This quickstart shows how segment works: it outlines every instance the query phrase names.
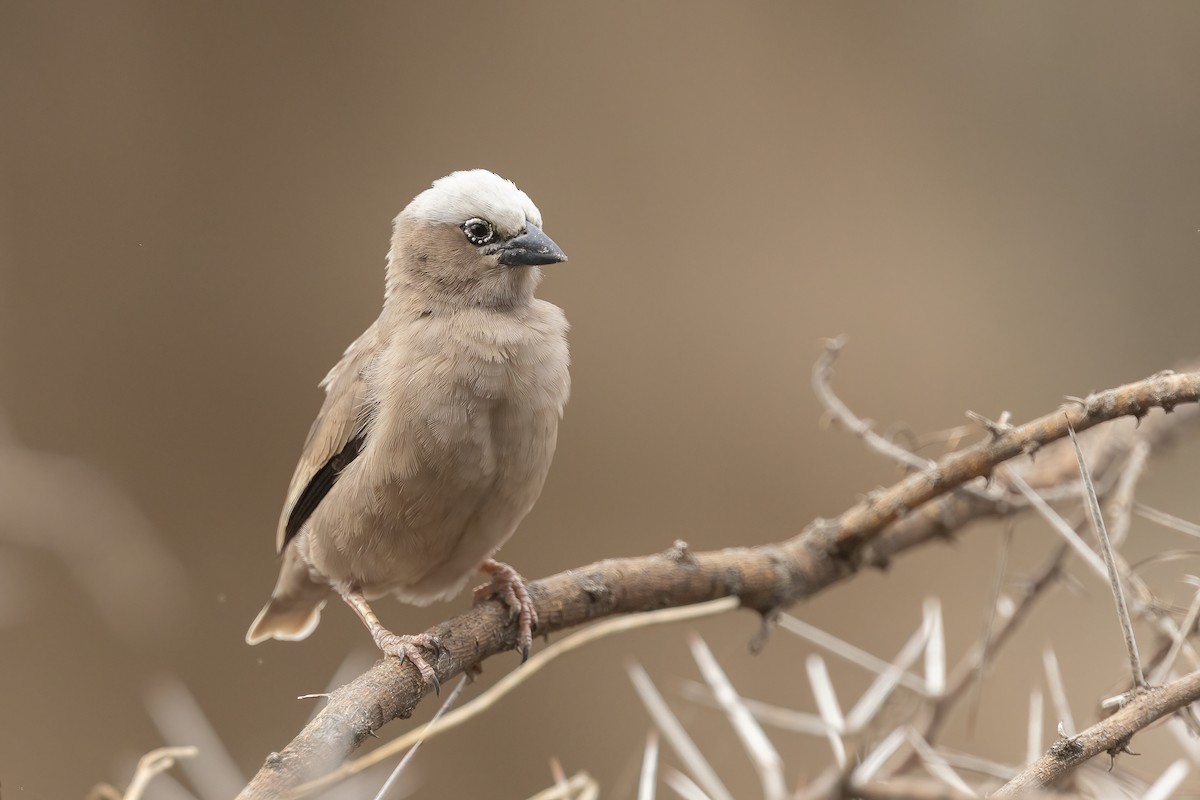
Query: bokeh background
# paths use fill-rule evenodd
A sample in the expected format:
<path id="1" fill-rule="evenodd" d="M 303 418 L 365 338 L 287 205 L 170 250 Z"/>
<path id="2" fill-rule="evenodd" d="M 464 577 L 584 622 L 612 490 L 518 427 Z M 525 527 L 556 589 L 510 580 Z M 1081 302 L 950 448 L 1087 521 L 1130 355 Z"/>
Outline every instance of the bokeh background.
<path id="1" fill-rule="evenodd" d="M 321 400 L 316 382 L 378 311 L 391 217 L 437 176 L 482 165 L 516 181 L 541 206 L 548 231 L 572 258 L 547 276 L 541 291 L 571 318 L 574 388 L 545 495 L 502 556 L 533 578 L 607 557 L 660 551 L 681 537 L 697 549 L 777 541 L 897 476 L 844 432 L 824 430 L 807 379 L 822 336 L 850 335 L 836 383 L 854 409 L 885 424 L 927 431 L 961 424 L 965 409 L 1023 419 L 1051 409 L 1062 397 L 1135 379 L 1200 353 L 1200 103 L 1200 7 L 1190 3 L 582 3 L 74 2 L 11 0 L 0 6 L 0 777 L 5 798 L 78 798 L 100 779 L 125 785 L 135 756 L 162 744 L 200 744 L 203 764 L 186 779 L 214 798 L 229 793 L 298 730 L 338 666 L 364 667 L 373 655 L 351 612 L 333 604 L 308 642 L 247 647 L 241 637 L 275 581 L 274 526 L 299 445 Z M 697 677 L 681 628 L 661 628 L 618 639 L 560 662 L 485 717 L 422 750 L 407 786 L 418 797 L 524 797 L 549 784 L 549 758 L 596 775 L 608 797 L 631 794 L 648 721 L 624 673 L 629 659 L 644 663 L 737 794 L 752 797 L 758 782 L 718 713 L 678 700 L 678 681 Z M 1056 647 L 1082 723 L 1128 669 L 1103 585 L 1085 577 L 1083 593 L 1056 592 L 998 661 L 972 729 L 958 716 L 947 736 L 956 746 L 1009 762 L 1023 757 L 1027 690 L 1040 681 L 1042 647 Z M 994 580 L 999 527 L 978 526 L 955 545 L 929 547 L 793 610 L 808 620 L 888 658 L 918 624 L 923 596 L 943 597 L 952 657 L 975 641 Z M 761 656 L 746 655 L 757 620 L 740 614 L 696 625 L 745 694 L 811 710 L 802 642 L 779 632 Z M 1152 469 L 1142 499 L 1195 521 L 1200 447 L 1186 443 Z M 776 735 L 795 783 L 830 761 L 825 741 Z M 423 610 L 382 603 L 384 622 L 412 632 L 466 608 L 467 597 Z M 1151 732 L 1117 768 L 1153 776 L 1178 750 Z M 1036 563 L 1051 534 L 1030 520 L 1017 527 L 1011 578 Z M 1136 521 L 1134 552 L 1186 546 L 1181 537 Z M 1181 567 L 1161 571 L 1165 596 L 1186 603 Z M 839 664 L 836 681 L 852 699 L 870 678 Z M 485 683 L 517 666 L 508 655 L 488 662 Z M 157 797 L 181 796 L 164 780 Z"/>

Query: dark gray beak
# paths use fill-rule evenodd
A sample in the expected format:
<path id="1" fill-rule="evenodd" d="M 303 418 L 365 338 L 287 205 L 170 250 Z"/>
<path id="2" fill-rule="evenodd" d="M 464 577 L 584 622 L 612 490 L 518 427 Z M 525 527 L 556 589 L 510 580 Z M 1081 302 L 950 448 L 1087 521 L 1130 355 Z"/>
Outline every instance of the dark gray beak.
<path id="1" fill-rule="evenodd" d="M 506 266 L 532 266 L 553 264 L 568 261 L 567 256 L 558 246 L 536 226 L 528 223 L 526 232 L 507 241 L 499 251 L 499 263 Z"/>

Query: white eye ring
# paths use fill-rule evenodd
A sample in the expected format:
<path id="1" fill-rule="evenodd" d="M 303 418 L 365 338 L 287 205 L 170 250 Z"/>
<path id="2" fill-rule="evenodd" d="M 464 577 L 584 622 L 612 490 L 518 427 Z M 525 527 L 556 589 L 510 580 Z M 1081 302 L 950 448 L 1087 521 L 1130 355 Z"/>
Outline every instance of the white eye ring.
<path id="1" fill-rule="evenodd" d="M 463 223 L 462 229 L 469 241 L 476 245 L 483 245 L 487 244 L 493 240 L 495 236 L 495 230 L 493 225 L 489 222 L 480 218 L 472 218 Z"/>

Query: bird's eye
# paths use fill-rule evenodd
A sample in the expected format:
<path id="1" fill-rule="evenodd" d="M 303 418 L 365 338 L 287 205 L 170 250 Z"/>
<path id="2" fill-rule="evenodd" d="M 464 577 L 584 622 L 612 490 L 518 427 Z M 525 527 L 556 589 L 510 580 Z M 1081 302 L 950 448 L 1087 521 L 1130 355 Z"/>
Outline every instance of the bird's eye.
<path id="1" fill-rule="evenodd" d="M 492 241 L 495 235 L 495 230 L 491 223 L 485 220 L 478 218 L 472 218 L 464 223 L 462 228 L 467 238 L 475 245 L 483 245 Z"/>

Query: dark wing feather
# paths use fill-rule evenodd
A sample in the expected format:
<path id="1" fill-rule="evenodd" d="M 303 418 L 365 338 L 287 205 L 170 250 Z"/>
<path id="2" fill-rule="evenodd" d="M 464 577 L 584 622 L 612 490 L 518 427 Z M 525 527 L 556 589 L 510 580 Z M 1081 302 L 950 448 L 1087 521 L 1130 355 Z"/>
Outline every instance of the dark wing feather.
<path id="1" fill-rule="evenodd" d="M 350 440 L 316 472 L 300 494 L 288 515 L 284 533 L 283 547 L 295 536 L 333 486 L 340 474 L 359 454 L 366 439 L 365 431 Z"/>
<path id="2" fill-rule="evenodd" d="M 368 394 L 366 373 L 377 351 L 377 324 L 373 324 L 352 344 L 321 384 L 326 389 L 326 399 L 309 433 L 292 479 L 277 531 L 277 549 L 280 553 L 296 535 L 334 485 L 339 475 L 359 454 L 365 446 L 373 416 L 374 404 Z"/>

